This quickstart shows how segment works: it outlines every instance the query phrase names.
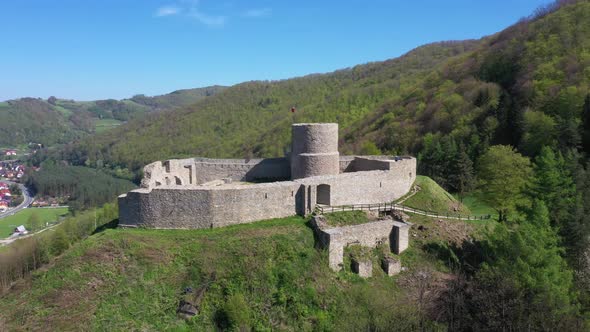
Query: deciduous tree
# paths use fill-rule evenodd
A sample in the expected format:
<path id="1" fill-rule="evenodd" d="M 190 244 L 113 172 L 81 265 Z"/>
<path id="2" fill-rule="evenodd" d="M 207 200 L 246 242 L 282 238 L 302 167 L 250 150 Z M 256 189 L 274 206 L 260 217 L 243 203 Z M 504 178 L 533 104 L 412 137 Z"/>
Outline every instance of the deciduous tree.
<path id="1" fill-rule="evenodd" d="M 505 222 L 509 213 L 513 212 L 517 205 L 526 201 L 525 192 L 526 187 L 529 182 L 532 171 L 529 159 L 516 152 L 512 146 L 497 145 L 491 147 L 480 159 L 478 168 L 479 188 L 483 198 L 493 206 L 499 214 L 499 219 Z"/>

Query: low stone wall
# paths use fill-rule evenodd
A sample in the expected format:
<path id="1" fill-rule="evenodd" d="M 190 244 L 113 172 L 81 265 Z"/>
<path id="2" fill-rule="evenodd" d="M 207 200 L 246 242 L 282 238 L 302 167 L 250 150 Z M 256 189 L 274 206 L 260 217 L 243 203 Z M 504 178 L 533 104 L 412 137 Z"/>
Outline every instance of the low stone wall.
<path id="1" fill-rule="evenodd" d="M 356 225 L 337 227 L 330 227 L 326 222 L 323 216 L 315 216 L 312 221 L 312 225 L 316 231 L 321 247 L 329 249 L 329 267 L 335 271 L 341 270 L 343 262 L 344 248 L 349 245 L 354 244 L 373 248 L 381 244 L 387 244 L 397 254 L 403 252 L 408 246 L 408 235 L 411 224 L 393 220 L 390 218 Z"/>

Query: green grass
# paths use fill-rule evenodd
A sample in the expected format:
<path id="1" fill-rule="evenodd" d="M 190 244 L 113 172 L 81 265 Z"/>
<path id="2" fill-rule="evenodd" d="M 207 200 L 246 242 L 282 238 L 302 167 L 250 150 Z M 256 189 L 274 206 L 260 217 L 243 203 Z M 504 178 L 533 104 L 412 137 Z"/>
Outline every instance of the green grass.
<path id="1" fill-rule="evenodd" d="M 399 287 L 401 279 L 412 285 L 410 273 L 427 265 L 434 269 L 440 264 L 430 255 L 415 247 L 410 253 L 420 259 L 406 259 L 408 270 L 393 278 L 384 275 L 376 264 L 374 278 L 363 279 L 349 272 L 349 268 L 337 273 L 328 268 L 327 251 L 315 249 L 313 232 L 299 216 L 216 229 L 189 230 L 110 229 L 92 236 L 75 245 L 46 269 L 38 271 L 27 281 L 22 281 L 0 298 L 2 322 L 7 330 L 79 330 L 80 322 L 84 322 L 84 329 L 101 331 L 140 330 L 210 331 L 218 329 L 331 331 L 372 329 L 379 330 L 417 330 L 420 326 L 419 314 L 405 293 L 411 291 L 411 286 Z M 183 289 L 189 287 L 198 288 L 206 284 L 210 285 L 200 307 L 200 314 L 188 321 L 177 318 L 176 310 Z M 422 327 L 433 331 L 432 323 L 425 321 Z"/>
<path id="2" fill-rule="evenodd" d="M 485 215 L 489 214 L 493 216 L 497 216 L 497 213 L 492 207 L 475 195 L 469 195 L 463 198 L 463 204 L 469 208 L 473 214 L 480 215 Z"/>
<path id="3" fill-rule="evenodd" d="M 17 226 L 24 225 L 30 231 L 30 226 L 28 220 L 34 212 L 38 215 L 41 225 L 45 225 L 46 222 L 51 222 L 56 221 L 59 217 L 68 214 L 68 208 L 27 208 L 11 216 L 0 219 L 0 238 L 5 238 L 9 236 Z"/>
<path id="4" fill-rule="evenodd" d="M 95 121 L 95 131 L 98 133 L 106 131 L 117 127 L 123 123 L 124 122 L 114 119 L 100 119 Z"/>
<path id="5" fill-rule="evenodd" d="M 451 194 L 446 191 L 430 178 L 425 176 L 417 176 L 414 185 L 420 186 L 420 191 L 403 202 L 402 204 L 409 207 L 417 209 L 441 213 L 464 214 L 462 215 L 471 214 L 471 212 L 467 207 L 456 200 Z"/>
<path id="6" fill-rule="evenodd" d="M 360 224 L 365 223 L 369 221 L 368 217 L 366 213 L 362 211 L 344 211 L 340 212 L 326 213 L 325 215 L 327 222 L 330 226 L 343 226 Z"/>

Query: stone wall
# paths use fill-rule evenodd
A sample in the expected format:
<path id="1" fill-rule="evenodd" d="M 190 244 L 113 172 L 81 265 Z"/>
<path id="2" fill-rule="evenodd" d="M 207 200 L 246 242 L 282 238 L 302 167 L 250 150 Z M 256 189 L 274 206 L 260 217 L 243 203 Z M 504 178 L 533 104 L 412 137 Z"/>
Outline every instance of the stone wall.
<path id="1" fill-rule="evenodd" d="M 360 171 L 359 167 L 356 167 L 357 162 L 355 161 L 358 159 L 383 160 L 395 160 L 397 157 L 398 159 L 401 157 L 382 155 L 384 156 L 340 156 L 340 173 L 355 172 Z"/>
<path id="2" fill-rule="evenodd" d="M 211 191 L 203 189 L 189 190 L 179 190 L 171 188 L 163 189 L 158 188 L 150 191 L 143 189 L 135 190 L 119 197 L 119 225 L 126 227 L 138 226 L 152 228 L 208 228 L 213 227 L 211 203 Z"/>
<path id="3" fill-rule="evenodd" d="M 297 214 L 304 215 L 313 212 L 317 204 L 335 205 L 368 204 L 390 202 L 406 194 L 415 180 L 415 159 L 406 159 L 398 161 L 383 161 L 391 170 L 364 171 L 311 177 L 296 180 L 269 183 L 247 184 L 237 183 L 229 184 L 219 181 L 219 185 L 203 186 L 190 182 L 210 180 L 184 171 L 192 159 L 172 161 L 168 163 L 155 163 L 148 165 L 145 180 L 149 182 L 150 187 L 132 191 L 119 198 L 121 225 L 139 225 L 158 228 L 209 228 L 273 218 L 285 217 Z M 251 164 L 248 172 L 241 168 L 241 163 L 211 163 L 201 160 L 192 166 L 199 164 L 203 167 L 219 168 L 217 176 L 249 178 L 259 164 L 261 170 L 273 168 L 276 175 L 282 174 L 277 169 L 287 161 L 278 159 L 265 166 L 264 160 Z M 176 184 L 177 177 L 182 184 Z"/>
<path id="4" fill-rule="evenodd" d="M 120 219 L 120 226 L 138 226 L 154 228 L 210 228 L 250 222 L 260 220 L 292 216 L 297 214 L 297 200 L 300 196 L 300 184 L 288 181 L 283 182 L 249 185 L 239 184 L 214 187 L 200 187 L 188 189 L 178 189 L 171 187 L 161 187 L 155 188 L 150 191 L 143 189 L 135 190 L 119 197 Z"/>
<path id="5" fill-rule="evenodd" d="M 400 241 L 399 237 L 405 237 L 407 241 L 410 225 L 390 218 L 356 225 L 337 227 L 332 227 L 328 226 L 322 216 L 317 216 L 311 221 L 316 233 L 321 246 L 328 249 L 329 255 L 329 265 L 333 270 L 338 271 L 342 268 L 344 252 L 344 248 L 349 245 L 355 244 L 367 247 L 373 248 L 381 244 L 386 244 L 390 246 L 391 250 L 397 254 L 402 253 L 408 246 L 408 242 Z"/>
<path id="6" fill-rule="evenodd" d="M 396 164 L 396 171 L 372 171 L 345 173 L 335 176 L 321 176 L 295 180 L 305 185 L 313 187 L 312 191 L 317 191 L 317 186 L 322 185 L 329 185 L 330 201 L 328 205 L 335 205 L 365 204 L 390 202 L 403 196 L 409 191 L 415 179 L 415 174 L 410 175 L 410 173 L 416 173 L 411 164 Z"/>
<path id="7" fill-rule="evenodd" d="M 288 180 L 290 176 L 290 167 L 289 160 L 285 158 L 252 159 L 248 160 L 242 159 L 222 159 L 191 158 L 187 159 L 177 159 L 154 162 L 144 167 L 144 176 L 141 186 L 143 188 L 153 188 L 161 186 L 195 186 L 215 180 L 227 178 L 237 181 L 243 181 L 258 182 Z"/>
<path id="8" fill-rule="evenodd" d="M 253 159 L 215 159 L 199 158 L 177 159 L 151 163 L 145 167 L 141 188 L 119 197 L 121 225 L 137 225 L 160 228 L 210 228 L 265 219 L 307 214 L 313 212 L 317 204 L 336 205 L 363 204 L 390 202 L 406 194 L 415 180 L 416 162 L 415 158 L 403 158 L 388 156 L 352 156 L 340 158 L 338 151 L 338 125 L 334 123 L 318 123 L 314 124 L 293 124 L 292 129 L 293 140 L 291 158 Z M 233 181 L 259 182 L 282 181 L 278 182 L 249 184 L 229 183 Z"/>

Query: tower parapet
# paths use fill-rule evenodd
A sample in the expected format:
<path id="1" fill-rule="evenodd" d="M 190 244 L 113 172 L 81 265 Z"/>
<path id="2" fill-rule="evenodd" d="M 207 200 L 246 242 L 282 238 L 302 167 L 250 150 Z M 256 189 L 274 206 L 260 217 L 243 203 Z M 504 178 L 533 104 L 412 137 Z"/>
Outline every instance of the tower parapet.
<path id="1" fill-rule="evenodd" d="M 340 171 L 339 166 L 340 159 L 338 149 L 338 124 L 334 123 L 302 123 L 292 125 L 292 141 L 291 164 L 291 178 L 295 179 L 323 175 L 338 175 Z"/>

